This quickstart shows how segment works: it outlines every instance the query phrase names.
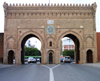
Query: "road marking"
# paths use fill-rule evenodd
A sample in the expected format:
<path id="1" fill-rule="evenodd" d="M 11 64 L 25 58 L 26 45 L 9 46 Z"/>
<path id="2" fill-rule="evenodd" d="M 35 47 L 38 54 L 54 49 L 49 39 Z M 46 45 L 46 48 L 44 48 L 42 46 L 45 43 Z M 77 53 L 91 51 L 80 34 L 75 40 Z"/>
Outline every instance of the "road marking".
<path id="1" fill-rule="evenodd" d="M 45 65 L 41 65 L 49 69 L 50 71 L 50 76 L 49 81 L 54 81 L 53 69 L 59 66 L 60 64 L 57 65 L 51 68 Z"/>
<path id="2" fill-rule="evenodd" d="M 51 67 L 50 69 L 50 76 L 49 81 L 54 81 L 53 71 Z"/>
<path id="3" fill-rule="evenodd" d="M 53 69 L 59 66 L 61 64 L 59 64 L 53 67 L 51 68 Z"/>

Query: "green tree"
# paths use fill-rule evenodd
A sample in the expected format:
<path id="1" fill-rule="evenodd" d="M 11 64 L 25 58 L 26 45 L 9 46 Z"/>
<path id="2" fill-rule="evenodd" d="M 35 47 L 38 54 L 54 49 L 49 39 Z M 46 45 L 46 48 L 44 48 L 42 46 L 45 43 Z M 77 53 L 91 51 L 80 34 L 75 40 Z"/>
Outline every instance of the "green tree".
<path id="1" fill-rule="evenodd" d="M 74 58 L 74 50 L 66 50 L 64 51 L 63 52 L 63 56 L 71 56 L 69 57 Z"/>
<path id="2" fill-rule="evenodd" d="M 25 56 L 41 56 L 41 52 L 36 48 L 25 47 Z"/>

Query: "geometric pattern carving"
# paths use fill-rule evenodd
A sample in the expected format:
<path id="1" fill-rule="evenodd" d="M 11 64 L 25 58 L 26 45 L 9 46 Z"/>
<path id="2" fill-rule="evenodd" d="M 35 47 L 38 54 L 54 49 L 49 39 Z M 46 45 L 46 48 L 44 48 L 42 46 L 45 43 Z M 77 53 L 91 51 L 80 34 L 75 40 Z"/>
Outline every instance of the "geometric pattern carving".
<path id="1" fill-rule="evenodd" d="M 93 39 L 89 37 L 86 39 L 86 43 L 87 47 L 93 47 Z"/>
<path id="2" fill-rule="evenodd" d="M 15 42 L 13 38 L 9 38 L 7 45 L 8 48 L 14 48 L 15 46 Z"/>

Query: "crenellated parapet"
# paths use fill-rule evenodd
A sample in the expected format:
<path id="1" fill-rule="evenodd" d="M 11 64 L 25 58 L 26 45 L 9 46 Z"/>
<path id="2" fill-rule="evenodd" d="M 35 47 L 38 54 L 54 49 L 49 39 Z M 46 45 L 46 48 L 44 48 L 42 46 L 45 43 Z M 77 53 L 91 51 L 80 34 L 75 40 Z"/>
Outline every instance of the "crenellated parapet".
<path id="1" fill-rule="evenodd" d="M 4 3 L 4 7 L 5 15 L 7 15 L 7 18 L 16 18 L 14 19 L 19 18 L 36 18 L 43 19 L 44 17 L 53 18 L 53 19 L 56 18 L 91 18 L 95 15 L 96 9 L 96 3 L 89 5 L 91 4 L 9 4 L 9 5 L 6 3 Z"/>
<path id="2" fill-rule="evenodd" d="M 7 15 L 7 11 L 8 5 L 5 1 L 3 7 L 4 7 L 4 11 L 6 17 Z"/>
<path id="3" fill-rule="evenodd" d="M 94 4 L 92 4 L 94 12 L 94 16 L 95 16 L 97 5 L 95 1 Z"/>
<path id="4" fill-rule="evenodd" d="M 93 4 L 62 4 L 62 3 L 61 4 L 58 3 L 58 4 L 55 3 L 55 4 L 44 4 L 42 3 L 41 5 L 39 2 L 38 4 L 34 4 L 32 3 L 32 4 L 21 4 L 20 2 L 19 4 L 9 4 L 9 7 L 17 7 L 18 6 L 18 7 L 33 7 L 34 5 L 35 7 L 44 7 L 44 6 L 47 7 L 48 6 L 49 7 L 53 6 L 54 7 L 55 6 L 55 7 L 58 7 L 59 6 L 59 7 L 64 7 L 65 6 L 65 7 L 91 7 Z M 95 4 L 95 3 L 94 4 Z"/>

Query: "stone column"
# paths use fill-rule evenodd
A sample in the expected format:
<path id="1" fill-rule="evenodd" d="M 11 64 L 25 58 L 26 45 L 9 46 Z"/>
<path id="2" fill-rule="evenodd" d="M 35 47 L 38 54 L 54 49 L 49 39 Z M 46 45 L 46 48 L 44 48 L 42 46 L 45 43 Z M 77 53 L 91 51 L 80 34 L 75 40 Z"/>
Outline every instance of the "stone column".
<path id="1" fill-rule="evenodd" d="M 86 59 L 87 55 L 86 49 L 83 49 L 83 56 L 82 54 L 83 58 L 82 56 L 83 62 L 84 65 L 86 63 Z"/>
<path id="2" fill-rule="evenodd" d="M 41 60 L 42 65 L 43 64 L 47 64 L 47 57 L 46 50 L 44 49 L 42 49 Z"/>
<path id="3" fill-rule="evenodd" d="M 7 49 L 3 49 L 5 50 L 3 57 L 3 64 L 8 64 L 8 54 L 6 50 Z"/>
<path id="4" fill-rule="evenodd" d="M 93 63 L 97 63 L 97 40 L 96 35 L 96 31 L 94 31 L 94 45 L 93 58 Z"/>
<path id="5" fill-rule="evenodd" d="M 97 63 L 97 51 L 96 47 L 93 51 L 93 55 L 92 53 L 93 57 L 93 63 Z"/>
<path id="6" fill-rule="evenodd" d="M 3 62 L 4 64 L 8 64 L 8 58 L 7 47 L 6 36 L 6 32 L 5 30 L 4 37 L 4 42 L 3 46 L 4 44 L 3 56 Z"/>
<path id="7" fill-rule="evenodd" d="M 83 64 L 83 51 L 84 50 L 80 49 L 80 63 Z"/>
<path id="8" fill-rule="evenodd" d="M 21 51 L 20 50 L 16 50 L 15 57 L 15 64 L 17 65 L 21 65 Z"/>
<path id="9" fill-rule="evenodd" d="M 60 64 L 60 53 L 61 53 L 59 49 L 56 49 L 55 52 L 55 64 Z"/>

